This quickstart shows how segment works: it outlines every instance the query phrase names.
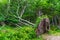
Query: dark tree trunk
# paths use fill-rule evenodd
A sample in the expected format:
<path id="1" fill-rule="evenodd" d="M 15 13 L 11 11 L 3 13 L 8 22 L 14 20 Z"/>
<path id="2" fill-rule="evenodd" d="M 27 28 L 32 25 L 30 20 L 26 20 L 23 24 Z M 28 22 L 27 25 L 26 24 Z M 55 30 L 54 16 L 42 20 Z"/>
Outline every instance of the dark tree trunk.
<path id="1" fill-rule="evenodd" d="M 36 30 L 36 35 L 39 36 L 41 34 L 48 32 L 50 29 L 50 23 L 49 18 L 44 18 L 39 24 Z"/>

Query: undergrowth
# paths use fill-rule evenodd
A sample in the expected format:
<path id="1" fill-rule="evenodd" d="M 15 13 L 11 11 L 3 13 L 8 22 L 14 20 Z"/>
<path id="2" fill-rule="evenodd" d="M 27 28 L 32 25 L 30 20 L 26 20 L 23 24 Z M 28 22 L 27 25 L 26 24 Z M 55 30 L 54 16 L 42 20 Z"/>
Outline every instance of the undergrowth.
<path id="1" fill-rule="evenodd" d="M 49 34 L 57 36 L 60 36 L 60 29 L 56 26 L 51 26 L 49 33 Z"/>
<path id="2" fill-rule="evenodd" d="M 42 36 L 38 37 L 36 37 L 35 30 L 34 28 L 26 26 L 28 27 L 25 26 L 23 27 L 17 27 L 13 28 L 13 27 L 6 26 L 4 27 L 0 27 L 0 40 L 43 40 Z"/>

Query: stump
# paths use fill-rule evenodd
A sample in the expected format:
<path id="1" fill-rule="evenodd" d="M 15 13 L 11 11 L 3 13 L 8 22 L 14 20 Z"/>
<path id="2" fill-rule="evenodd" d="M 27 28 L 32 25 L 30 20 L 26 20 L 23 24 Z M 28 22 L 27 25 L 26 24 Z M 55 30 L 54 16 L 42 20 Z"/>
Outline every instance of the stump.
<path id="1" fill-rule="evenodd" d="M 39 24 L 36 30 L 36 35 L 39 36 L 41 34 L 48 32 L 50 29 L 50 23 L 49 18 L 44 18 Z"/>

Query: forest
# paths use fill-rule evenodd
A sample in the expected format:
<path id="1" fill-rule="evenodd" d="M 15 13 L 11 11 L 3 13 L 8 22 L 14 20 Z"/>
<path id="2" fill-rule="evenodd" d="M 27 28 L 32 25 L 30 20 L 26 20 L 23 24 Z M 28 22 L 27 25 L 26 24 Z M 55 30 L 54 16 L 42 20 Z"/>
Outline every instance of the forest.
<path id="1" fill-rule="evenodd" d="M 60 0 L 0 0 L 0 40 L 60 40 Z"/>

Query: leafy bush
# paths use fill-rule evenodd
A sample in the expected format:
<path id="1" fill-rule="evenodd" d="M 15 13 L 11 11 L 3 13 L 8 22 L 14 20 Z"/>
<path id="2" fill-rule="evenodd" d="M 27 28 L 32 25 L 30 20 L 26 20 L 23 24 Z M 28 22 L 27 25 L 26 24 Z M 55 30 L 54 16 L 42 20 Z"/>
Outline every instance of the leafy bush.
<path id="1" fill-rule="evenodd" d="M 7 27 L 1 27 L 0 30 L 0 40 L 43 40 L 42 37 L 37 38 L 35 33 L 34 28 L 30 27 L 25 27 L 27 26 L 23 27 L 20 27 L 14 28 L 6 26 Z"/>

